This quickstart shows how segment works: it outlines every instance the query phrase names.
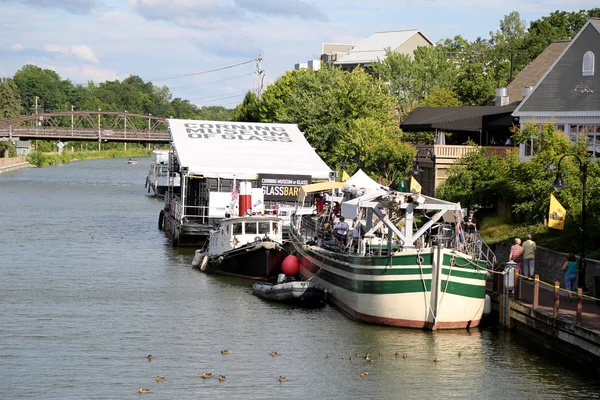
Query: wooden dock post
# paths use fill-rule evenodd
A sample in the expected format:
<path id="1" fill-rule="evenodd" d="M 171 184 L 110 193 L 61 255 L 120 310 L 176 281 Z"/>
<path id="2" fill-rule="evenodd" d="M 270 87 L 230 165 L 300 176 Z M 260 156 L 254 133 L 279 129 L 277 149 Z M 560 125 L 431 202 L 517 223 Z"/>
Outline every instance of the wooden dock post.
<path id="1" fill-rule="evenodd" d="M 513 290 L 514 295 L 514 299 L 517 300 L 520 298 L 520 274 L 518 269 L 515 269 L 514 273 L 515 278 L 514 283 L 514 292 Z"/>
<path id="2" fill-rule="evenodd" d="M 537 309 L 539 305 L 539 275 L 535 274 L 534 280 L 533 295 L 533 309 Z"/>
<path id="3" fill-rule="evenodd" d="M 580 326 L 582 325 L 583 303 L 582 298 L 582 288 L 578 288 L 577 291 L 577 301 L 576 322 L 579 327 Z"/>
<path id="4" fill-rule="evenodd" d="M 553 317 L 557 317 L 559 313 L 560 295 L 560 283 L 559 281 L 555 281 L 554 288 L 554 292 L 555 298 L 554 297 Z"/>

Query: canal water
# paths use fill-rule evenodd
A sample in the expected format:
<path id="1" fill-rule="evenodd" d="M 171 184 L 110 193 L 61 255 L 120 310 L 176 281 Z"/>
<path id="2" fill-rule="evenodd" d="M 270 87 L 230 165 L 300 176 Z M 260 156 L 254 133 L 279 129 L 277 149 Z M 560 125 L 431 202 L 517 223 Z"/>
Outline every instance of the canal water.
<path id="1" fill-rule="evenodd" d="M 579 399 L 600 398 L 600 383 L 565 359 L 550 358 L 533 343 L 493 327 L 454 331 L 429 332 L 376 326 L 353 322 L 330 305 L 318 310 L 306 310 L 264 302 L 250 294 L 251 282 L 210 276 L 190 268 L 194 249 L 173 249 L 157 229 L 157 217 L 163 201 L 146 195 L 144 184 L 150 161 L 142 158 L 136 166 L 123 159 L 85 161 L 0 175 L 0 399 L 114 399 L 137 398 L 140 386 L 153 391 L 141 397 L 159 399 L 225 398 L 230 399 L 347 399 L 352 398 L 385 399 L 471 398 L 478 399 Z M 367 364 L 363 357 L 368 350 L 375 361 Z M 215 378 L 201 379 L 202 372 L 212 372 Z M 231 350 L 231 355 L 221 355 L 222 348 Z M 226 381 L 218 381 L 217 375 L 226 375 Z M 289 380 L 279 383 L 279 376 L 286 376 Z M 165 377 L 165 381 L 158 383 L 155 376 Z"/>

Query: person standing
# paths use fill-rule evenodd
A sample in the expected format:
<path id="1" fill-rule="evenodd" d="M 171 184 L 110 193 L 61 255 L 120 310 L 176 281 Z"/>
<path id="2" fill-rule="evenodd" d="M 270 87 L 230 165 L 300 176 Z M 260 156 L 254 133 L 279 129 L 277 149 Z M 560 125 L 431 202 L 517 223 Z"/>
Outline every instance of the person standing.
<path id="1" fill-rule="evenodd" d="M 353 251 L 355 248 L 358 253 L 359 246 L 359 242 L 362 235 L 362 224 L 358 216 L 353 219 L 352 232 L 352 243 Z"/>
<path id="2" fill-rule="evenodd" d="M 349 226 L 347 222 L 345 222 L 345 219 L 342 215 L 339 220 L 334 226 L 334 230 L 338 247 L 345 247 L 346 243 L 346 235 L 350 227 Z"/>
<path id="3" fill-rule="evenodd" d="M 517 265 L 516 269 L 520 272 L 521 271 L 521 267 L 523 256 L 523 249 L 521 245 L 521 241 L 519 238 L 515 238 L 514 243 L 515 244 L 511 246 L 509 257 L 509 261 L 514 261 Z"/>
<path id="4" fill-rule="evenodd" d="M 571 292 L 575 287 L 575 283 L 577 275 L 577 265 L 576 258 L 574 253 L 570 253 L 567 258 L 567 261 L 563 264 L 562 269 L 565 273 L 565 287 L 567 290 L 568 301 L 571 302 L 572 300 L 572 296 Z"/>
<path id="5" fill-rule="evenodd" d="M 522 243 L 523 253 L 523 272 L 525 276 L 532 277 L 534 276 L 535 256 L 536 247 L 536 243 L 532 239 L 531 234 L 526 234 L 526 241 Z"/>
<path id="6" fill-rule="evenodd" d="M 467 236 L 467 241 L 471 242 L 473 234 L 476 232 L 477 221 L 474 215 L 474 211 L 472 209 L 464 219 L 464 231 L 466 232 Z"/>

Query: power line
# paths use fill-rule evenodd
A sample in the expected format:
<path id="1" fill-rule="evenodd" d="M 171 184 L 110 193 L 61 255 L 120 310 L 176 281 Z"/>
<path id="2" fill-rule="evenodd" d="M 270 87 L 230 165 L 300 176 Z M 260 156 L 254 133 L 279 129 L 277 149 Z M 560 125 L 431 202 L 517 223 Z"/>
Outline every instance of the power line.
<path id="1" fill-rule="evenodd" d="M 170 90 L 175 90 L 179 89 L 184 90 L 187 88 L 195 87 L 204 85 L 209 84 L 225 81 L 234 79 L 247 76 L 253 75 L 257 72 L 253 72 L 249 73 L 238 75 L 232 77 L 209 81 L 193 84 L 171 87 Z"/>
<path id="2" fill-rule="evenodd" d="M 253 59 L 245 61 L 239 63 L 216 68 L 212 69 L 194 72 L 187 73 L 157 78 L 147 80 L 152 81 L 172 79 L 176 79 L 184 77 L 204 74 L 224 70 L 251 63 L 256 61 L 256 59 Z"/>
<path id="3" fill-rule="evenodd" d="M 191 101 L 205 101 L 209 100 L 212 101 L 213 99 L 217 100 L 222 98 L 223 94 L 218 94 L 220 95 L 215 95 L 207 97 L 191 99 L 188 100 Z M 244 89 L 246 90 L 235 92 L 230 92 L 225 95 L 230 96 L 226 98 L 234 97 L 235 95 L 239 95 L 244 94 L 248 92 L 248 89 Z"/>
<path id="4" fill-rule="evenodd" d="M 207 99 L 192 101 L 195 103 L 200 103 L 205 104 L 203 103 L 208 103 L 216 101 L 228 99 L 241 96 L 242 94 L 243 93 L 239 93 L 239 94 L 228 96 L 206 100 Z M 243 92 L 246 93 L 246 92 L 247 91 Z"/>

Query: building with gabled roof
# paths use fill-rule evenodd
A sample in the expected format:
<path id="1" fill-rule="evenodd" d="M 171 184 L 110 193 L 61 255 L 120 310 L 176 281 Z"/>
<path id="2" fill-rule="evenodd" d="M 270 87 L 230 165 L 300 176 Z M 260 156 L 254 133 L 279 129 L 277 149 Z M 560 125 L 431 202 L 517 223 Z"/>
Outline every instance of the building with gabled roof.
<path id="1" fill-rule="evenodd" d="M 416 48 L 424 46 L 433 46 L 434 43 L 419 30 L 403 30 L 399 31 L 377 32 L 354 47 L 346 54 L 333 63 L 345 70 L 351 70 L 359 66 L 364 67 L 385 59 L 386 55 L 386 50 L 390 50 L 400 54 L 412 55 Z"/>
<path id="2" fill-rule="evenodd" d="M 550 43 L 537 57 L 521 70 L 507 86 L 507 95 L 509 99 L 509 103 L 517 103 L 523 100 L 528 92 L 532 89 L 552 64 L 554 63 L 571 41 L 558 41 Z"/>
<path id="3" fill-rule="evenodd" d="M 595 154 L 600 152 L 600 70 L 597 59 L 600 55 L 600 18 L 591 18 L 568 44 L 556 60 L 548 69 L 529 94 L 516 109 L 512 115 L 519 118 L 521 127 L 530 124 L 554 124 L 558 131 L 566 132 L 573 141 L 578 140 L 580 135 L 586 135 L 588 140 L 588 149 Z M 521 159 L 525 160 L 536 153 L 532 143 L 521 145 L 520 150 Z"/>

